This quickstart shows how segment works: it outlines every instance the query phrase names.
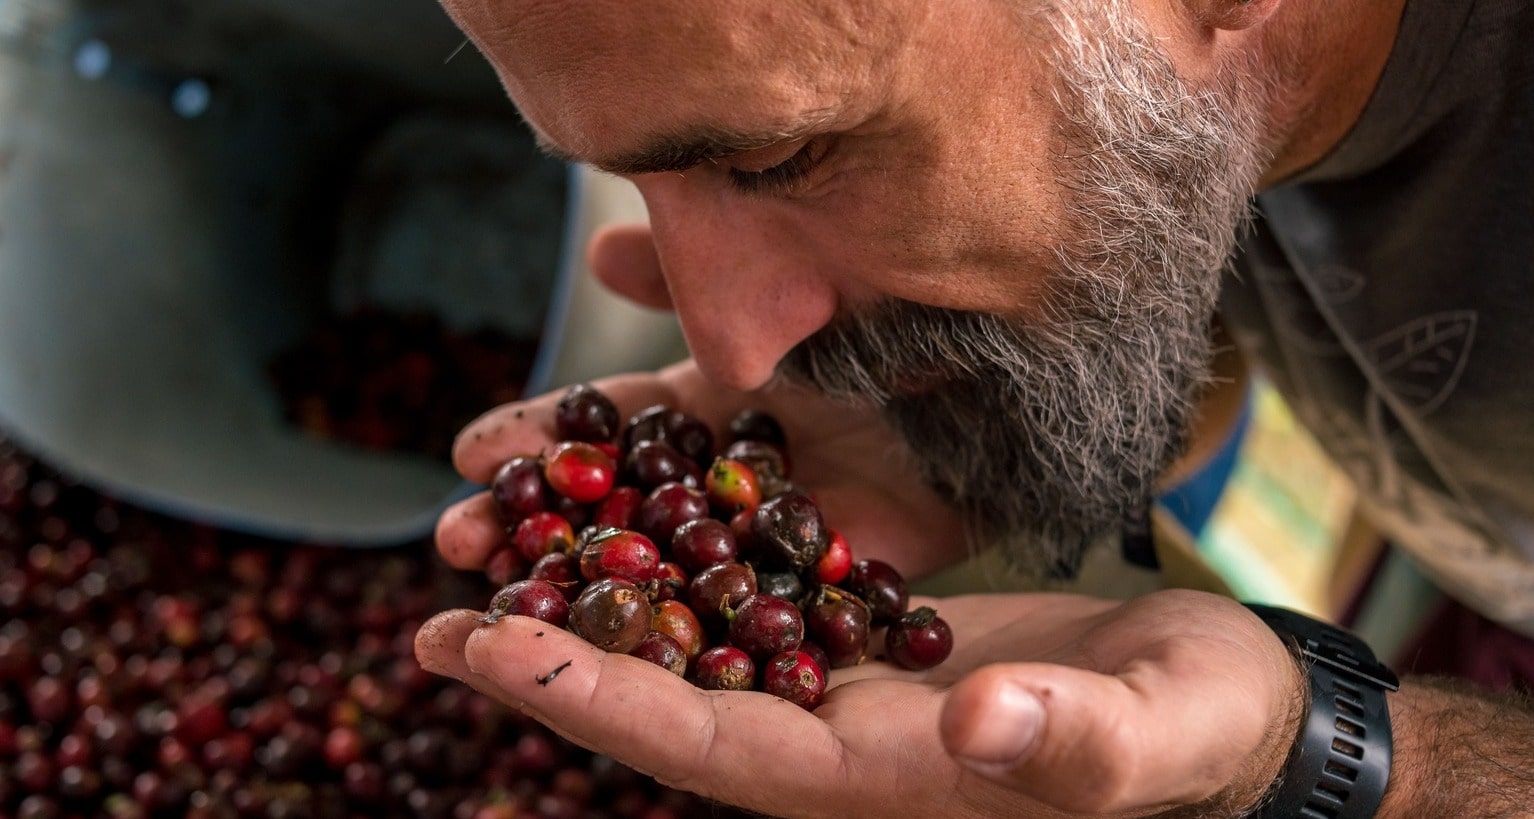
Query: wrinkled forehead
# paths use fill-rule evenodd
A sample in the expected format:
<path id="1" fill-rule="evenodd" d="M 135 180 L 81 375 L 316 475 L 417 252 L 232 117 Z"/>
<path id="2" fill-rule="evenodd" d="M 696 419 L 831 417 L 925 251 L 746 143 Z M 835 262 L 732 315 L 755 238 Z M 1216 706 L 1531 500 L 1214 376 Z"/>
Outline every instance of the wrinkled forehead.
<path id="1" fill-rule="evenodd" d="M 884 66 L 926 4 L 907 0 L 490 0 L 445 0 L 445 5 L 498 70 L 505 87 L 526 118 L 551 143 L 589 160 L 662 134 L 708 128 L 749 131 L 772 127 L 776 121 L 818 111 L 834 118 L 841 109 L 861 104 L 858 95 Z"/>

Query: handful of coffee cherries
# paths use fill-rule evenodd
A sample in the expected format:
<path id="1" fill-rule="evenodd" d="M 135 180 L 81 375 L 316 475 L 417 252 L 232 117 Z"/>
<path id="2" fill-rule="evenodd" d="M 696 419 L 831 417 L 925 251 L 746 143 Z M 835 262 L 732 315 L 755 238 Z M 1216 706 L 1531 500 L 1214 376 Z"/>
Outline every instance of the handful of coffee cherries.
<path id="1" fill-rule="evenodd" d="M 909 611 L 907 584 L 895 568 L 878 560 L 855 560 L 847 540 L 826 524 L 813 497 L 793 483 L 783 427 L 769 414 L 747 410 L 731 420 L 725 445 L 717 450 L 714 432 L 701 420 L 663 405 L 648 407 L 624 422 L 611 399 L 585 383 L 571 388 L 556 405 L 556 443 L 542 454 L 514 458 L 500 467 L 490 487 L 508 540 L 490 556 L 484 572 L 499 587 L 484 618 L 488 623 L 506 615 L 529 616 L 568 630 L 606 651 L 632 654 L 666 668 L 705 689 L 764 691 L 812 710 L 823 700 L 829 670 L 862 663 L 873 628 L 885 628 L 884 658 L 906 669 L 923 670 L 941 663 L 952 650 L 952 629 L 928 606 Z"/>

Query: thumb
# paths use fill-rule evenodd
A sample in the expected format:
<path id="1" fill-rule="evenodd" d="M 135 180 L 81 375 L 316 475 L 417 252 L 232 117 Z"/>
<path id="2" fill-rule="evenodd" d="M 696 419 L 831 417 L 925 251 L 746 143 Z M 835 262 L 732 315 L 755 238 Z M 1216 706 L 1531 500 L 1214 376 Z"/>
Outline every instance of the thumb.
<path id="1" fill-rule="evenodd" d="M 1263 691 L 1243 691 L 1238 680 L 1194 685 L 1187 676 L 1149 662 L 1139 662 L 1117 676 L 1045 663 L 1003 664 L 983 667 L 953 686 L 941 718 L 941 735 L 947 751 L 972 771 L 1066 812 L 1096 814 L 1201 802 L 1226 789 L 1250 765 L 1249 758 L 1263 745 L 1271 712 L 1259 706 Z"/>

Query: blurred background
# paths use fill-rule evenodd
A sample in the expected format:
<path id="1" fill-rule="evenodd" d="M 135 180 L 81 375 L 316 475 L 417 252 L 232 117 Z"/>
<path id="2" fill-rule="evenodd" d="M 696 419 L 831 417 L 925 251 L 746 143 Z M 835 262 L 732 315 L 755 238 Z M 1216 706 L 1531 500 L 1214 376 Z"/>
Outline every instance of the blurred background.
<path id="1" fill-rule="evenodd" d="M 665 817 L 727 814 L 575 747 L 460 685 L 428 676 L 413 660 L 413 632 L 432 613 L 457 604 L 480 608 L 494 590 L 486 577 L 447 569 L 428 540 L 439 509 L 468 492 L 446 459 L 456 429 L 492 405 L 600 374 L 663 365 L 684 354 L 673 320 L 620 303 L 592 283 L 579 250 L 596 225 L 645 217 L 629 186 L 541 158 L 491 72 L 432 0 L 225 0 L 0 0 L 0 816 L 221 816 Z"/>

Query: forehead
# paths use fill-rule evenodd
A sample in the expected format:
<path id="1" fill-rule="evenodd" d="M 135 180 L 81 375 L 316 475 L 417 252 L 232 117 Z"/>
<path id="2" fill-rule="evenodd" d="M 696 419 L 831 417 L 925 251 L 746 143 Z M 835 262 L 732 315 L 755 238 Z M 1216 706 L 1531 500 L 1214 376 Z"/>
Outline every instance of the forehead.
<path id="1" fill-rule="evenodd" d="M 496 67 L 507 90 L 532 125 L 557 146 L 588 161 L 657 137 L 704 128 L 745 133 L 770 131 L 812 113 L 829 120 L 858 115 L 856 108 L 871 105 L 868 93 L 926 4 L 899 0 L 563 0 L 447 0 L 448 8 Z"/>

